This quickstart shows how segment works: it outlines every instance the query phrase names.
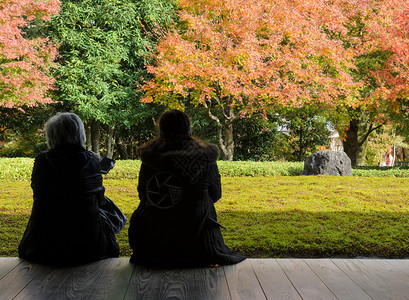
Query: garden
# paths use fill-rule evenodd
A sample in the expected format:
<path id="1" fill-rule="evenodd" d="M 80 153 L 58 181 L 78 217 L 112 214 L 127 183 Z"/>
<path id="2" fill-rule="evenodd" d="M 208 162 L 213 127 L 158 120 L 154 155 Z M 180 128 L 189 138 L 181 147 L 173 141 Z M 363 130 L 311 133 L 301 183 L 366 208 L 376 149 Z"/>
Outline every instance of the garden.
<path id="1" fill-rule="evenodd" d="M 232 0 L 153 0 L 149 1 L 55 0 L 2 0 L 0 13 L 0 256 L 18 256 L 17 248 L 30 215 L 33 201 L 30 180 L 34 157 L 48 148 L 43 129 L 46 121 L 58 112 L 74 112 L 85 124 L 87 150 L 116 160 L 115 168 L 103 177 L 106 195 L 114 200 L 129 219 L 138 205 L 137 187 L 140 164 L 137 155 L 137 148 L 156 135 L 158 117 L 169 108 L 183 110 L 190 116 L 193 134 L 220 147 L 218 164 L 222 179 L 223 196 L 216 204 L 218 220 L 224 227 L 223 235 L 230 248 L 251 257 L 407 257 L 409 246 L 409 210 L 407 192 L 409 188 L 409 143 L 409 36 L 407 0 L 336 0 L 332 1 Z M 303 162 L 310 154 L 324 149 L 345 152 L 351 161 L 354 175 L 348 177 L 318 176 L 302 176 Z M 122 257 L 131 255 L 127 235 L 128 223 L 118 237 Z"/>
<path id="2" fill-rule="evenodd" d="M 409 238 L 409 199 L 406 194 L 409 189 L 409 169 L 396 167 L 390 168 L 353 168 L 353 177 L 321 176 L 300 176 L 303 169 L 303 163 L 267 162 L 231 162 L 219 161 L 218 165 L 222 176 L 223 197 L 215 204 L 219 222 L 226 228 L 222 232 L 226 242 L 231 248 L 250 257 L 373 257 L 402 258 L 408 256 Z M 1 158 L 0 163 L 0 235 L 2 239 L 0 246 L 0 256 L 18 256 L 17 248 L 31 212 L 32 196 L 30 185 L 30 177 L 33 159 L 29 158 Z M 136 160 L 117 161 L 115 168 L 103 178 L 107 196 L 114 200 L 129 219 L 139 202 L 137 192 L 138 176 L 140 161 Z M 131 256 L 131 250 L 128 244 L 127 223 L 123 231 L 117 236 L 120 246 L 121 256 Z"/>

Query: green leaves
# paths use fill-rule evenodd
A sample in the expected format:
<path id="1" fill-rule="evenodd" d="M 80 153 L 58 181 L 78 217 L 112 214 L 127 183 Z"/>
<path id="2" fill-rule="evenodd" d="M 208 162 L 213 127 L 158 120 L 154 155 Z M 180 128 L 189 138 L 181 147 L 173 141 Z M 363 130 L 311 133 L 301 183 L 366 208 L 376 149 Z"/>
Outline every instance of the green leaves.
<path id="1" fill-rule="evenodd" d="M 148 76 L 145 67 L 146 62 L 152 58 L 154 46 L 157 36 L 154 32 L 171 20 L 173 7 L 168 1 L 144 1 L 120 0 L 116 1 L 94 0 L 84 0 L 82 1 L 64 1 L 61 14 L 52 20 L 51 33 L 55 41 L 61 44 L 59 61 L 61 66 L 55 70 L 59 91 L 57 95 L 66 105 L 75 109 L 85 120 L 95 120 L 104 124 L 120 126 L 128 124 L 130 119 L 144 106 L 139 103 L 140 94 L 137 90 L 137 81 Z"/>

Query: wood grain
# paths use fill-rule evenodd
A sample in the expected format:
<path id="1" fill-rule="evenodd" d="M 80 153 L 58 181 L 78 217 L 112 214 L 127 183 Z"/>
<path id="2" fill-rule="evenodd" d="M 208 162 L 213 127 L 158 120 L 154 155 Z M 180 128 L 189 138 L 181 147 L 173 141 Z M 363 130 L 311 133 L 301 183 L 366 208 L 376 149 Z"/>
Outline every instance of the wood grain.
<path id="1" fill-rule="evenodd" d="M 399 270 L 407 275 L 409 275 L 409 259 L 389 259 L 385 260 L 387 262 L 394 268 Z"/>
<path id="2" fill-rule="evenodd" d="M 378 299 L 382 300 L 391 299 L 407 299 L 407 295 L 403 298 L 400 292 L 392 288 L 380 277 L 375 273 L 369 269 L 363 264 L 359 261 L 355 259 L 348 260 L 338 259 L 331 260 L 347 275 L 357 284 L 373 299 Z"/>
<path id="3" fill-rule="evenodd" d="M 0 258 L 0 300 L 45 299 L 171 299 L 227 299 L 231 300 L 248 299 L 254 300 L 263 299 L 392 299 L 409 299 L 409 260 L 359 259 L 248 259 L 236 265 L 207 268 L 173 269 L 156 269 L 129 264 L 129 258 L 114 258 L 74 267 L 66 268 L 55 267 L 36 264 L 16 258 Z"/>
<path id="4" fill-rule="evenodd" d="M 296 289 L 303 299 L 315 299 L 313 300 L 324 299 L 328 300 L 337 298 L 334 295 L 329 289 L 322 281 L 312 270 L 303 259 L 281 259 L 277 261 L 283 269 L 286 274 L 293 284 Z"/>
<path id="5" fill-rule="evenodd" d="M 116 299 L 123 299 L 126 293 L 127 289 L 129 285 L 130 279 L 134 270 L 134 265 L 129 263 L 129 258 L 111 258 L 108 263 L 106 267 L 103 271 L 97 283 L 94 287 L 89 296 L 90 299 L 109 299 L 107 300 Z"/>
<path id="6" fill-rule="evenodd" d="M 102 260 L 83 265 L 72 268 L 67 278 L 59 289 L 54 290 L 54 292 L 50 295 L 50 299 L 57 299 L 61 300 L 66 299 L 87 299 L 94 287 L 98 283 L 108 264 L 110 260 Z"/>
<path id="7" fill-rule="evenodd" d="M 254 259 L 250 261 L 255 273 L 266 296 L 268 300 L 283 299 L 302 299 L 298 293 L 291 282 L 275 259 Z"/>
<path id="8" fill-rule="evenodd" d="M 329 259 L 306 259 L 305 261 L 314 272 L 323 282 L 335 295 L 339 299 L 357 299 L 362 300 L 371 299 L 368 294 L 367 294 L 352 280 Z"/>
<path id="9" fill-rule="evenodd" d="M 382 260 L 370 259 L 360 259 L 359 262 L 363 264 L 369 271 L 376 275 L 390 288 L 398 292 L 396 295 L 397 298 L 408 299 L 409 297 L 409 276 L 403 272 L 399 270 L 392 267 L 389 263 Z M 398 295 L 399 292 L 400 297 Z"/>
<path id="10" fill-rule="evenodd" d="M 63 268 L 40 265 L 36 266 L 38 274 L 30 283 L 26 285 L 22 291 L 16 296 L 15 300 L 36 299 L 53 299 L 55 293 L 63 284 L 70 274 L 72 270 L 71 268 Z"/>
<path id="11" fill-rule="evenodd" d="M 18 295 L 37 275 L 41 274 L 40 265 L 31 263 L 27 261 L 23 261 L 14 268 L 4 276 L 0 279 L 0 294 L 3 299 L 12 299 Z"/>
<path id="12" fill-rule="evenodd" d="M 195 299 L 201 299 L 205 300 L 218 299 L 222 300 L 226 299 L 230 300 L 231 299 L 226 279 L 224 275 L 224 271 L 223 267 L 213 267 L 209 268 L 200 268 L 194 270 L 194 281 L 195 289 L 194 291 Z"/>
<path id="13" fill-rule="evenodd" d="M 194 299 L 194 269 L 154 269 L 136 265 L 127 292 L 124 299 L 170 299 Z"/>
<path id="14" fill-rule="evenodd" d="M 225 274 L 230 293 L 232 299 L 245 299 L 252 300 L 267 299 L 260 285 L 252 267 L 249 259 L 235 265 L 224 266 Z"/>
<path id="15" fill-rule="evenodd" d="M 0 279 L 13 269 L 23 262 L 23 260 L 19 258 L 11 257 L 0 257 Z"/>

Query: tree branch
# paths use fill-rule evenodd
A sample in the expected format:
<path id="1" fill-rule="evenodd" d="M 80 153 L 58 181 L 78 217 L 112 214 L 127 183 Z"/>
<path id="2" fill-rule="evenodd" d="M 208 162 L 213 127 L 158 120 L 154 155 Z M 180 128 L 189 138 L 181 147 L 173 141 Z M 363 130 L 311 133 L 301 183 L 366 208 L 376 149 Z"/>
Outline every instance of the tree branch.
<path id="1" fill-rule="evenodd" d="M 221 149 L 225 156 L 227 153 L 227 149 L 224 144 L 224 140 L 222 134 L 222 124 L 220 121 L 220 119 L 211 112 L 211 101 L 209 101 L 209 105 L 208 105 L 205 100 L 204 105 L 208 112 L 209 117 L 216 122 L 218 129 L 218 135 L 219 145 Z"/>
<path id="2" fill-rule="evenodd" d="M 384 125 L 383 123 L 373 128 L 373 123 L 371 123 L 369 128 L 367 132 L 364 137 L 363 137 L 361 141 L 358 142 L 358 147 L 361 147 L 363 144 L 367 139 L 370 134 L 371 133 L 376 130 L 380 128 Z"/>

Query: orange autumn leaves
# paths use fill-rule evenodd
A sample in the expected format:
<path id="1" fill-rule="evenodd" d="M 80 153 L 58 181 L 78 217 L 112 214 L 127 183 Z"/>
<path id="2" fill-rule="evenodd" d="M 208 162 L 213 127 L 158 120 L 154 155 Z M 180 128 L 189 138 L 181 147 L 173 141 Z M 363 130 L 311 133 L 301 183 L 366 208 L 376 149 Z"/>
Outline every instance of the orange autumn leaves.
<path id="1" fill-rule="evenodd" d="M 49 20 L 51 15 L 57 14 L 59 10 L 59 0 L 42 0 L 37 1 L 23 0 L 2 0 L 0 6 L 0 107 L 4 107 L 8 108 L 26 106 L 32 106 L 38 103 L 48 103 L 52 100 L 46 97 L 47 90 L 51 88 L 54 81 L 49 74 L 49 68 L 57 53 L 55 46 L 51 44 L 47 38 L 39 37 L 35 37 L 29 38 L 23 33 L 22 28 L 26 28 L 30 29 L 33 20 Z"/>
<path id="2" fill-rule="evenodd" d="M 352 49 L 344 49 L 340 41 L 329 39 L 323 30 L 330 10 L 333 17 L 341 22 L 345 20 L 343 13 L 334 6 L 328 6 L 327 14 L 317 8 L 318 4 L 324 5 L 319 1 L 264 1 L 242 0 L 206 1 L 182 1 L 180 3 L 183 9 L 180 15 L 181 22 L 185 22 L 185 28 L 169 33 L 158 46 L 158 56 L 155 65 L 149 67 L 149 71 L 156 77 L 144 87 L 146 94 L 145 101 L 162 100 L 173 106 L 182 105 L 179 98 L 168 95 L 178 94 L 183 97 L 189 96 L 193 104 L 202 104 L 207 101 L 215 101 L 219 104 L 233 105 L 246 111 L 257 110 L 265 107 L 272 103 L 286 105 L 300 106 L 304 103 L 315 101 L 331 103 L 337 96 L 356 86 L 348 72 L 353 54 Z M 341 30 L 342 24 L 331 24 L 331 28 Z"/>
<path id="3" fill-rule="evenodd" d="M 148 71 L 154 75 L 153 79 L 144 86 L 145 102 L 162 102 L 171 107 L 182 107 L 187 99 L 196 105 L 229 105 L 246 112 L 263 110 L 272 105 L 279 105 L 300 107 L 308 103 L 319 103 L 324 106 L 345 105 L 354 107 L 363 103 L 358 94 L 359 89 L 365 83 L 354 81 L 349 71 L 354 68 L 354 59 L 369 49 L 379 48 L 384 38 L 378 29 L 365 28 L 371 37 L 363 43 L 359 36 L 348 35 L 347 23 L 354 18 L 362 18 L 369 24 L 376 23 L 383 26 L 378 20 L 381 13 L 391 14 L 383 1 L 335 0 L 291 0 L 180 0 L 180 26 L 167 34 L 157 47 L 158 55 L 154 64 L 148 67 Z M 345 48 L 345 39 L 355 46 Z M 403 0 L 388 0 L 398 5 Z M 407 13 L 403 18 L 407 24 Z M 403 13 L 403 8 L 395 13 Z M 375 42 L 375 32 L 379 36 Z"/>
<path id="4" fill-rule="evenodd" d="M 380 94 L 392 100 L 403 97 L 406 98 L 409 96 L 409 2 L 400 0 L 386 0 L 381 3 L 379 11 L 379 18 L 372 21 L 370 25 L 374 35 L 372 42 L 375 46 L 381 49 L 391 51 L 392 54 L 383 69 L 377 74 L 381 85 Z"/>

